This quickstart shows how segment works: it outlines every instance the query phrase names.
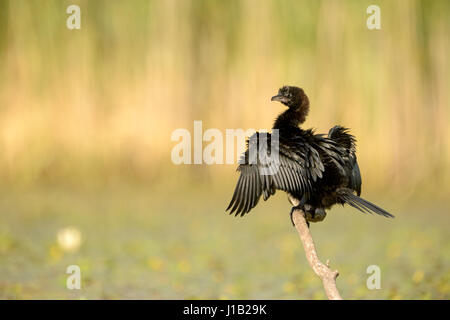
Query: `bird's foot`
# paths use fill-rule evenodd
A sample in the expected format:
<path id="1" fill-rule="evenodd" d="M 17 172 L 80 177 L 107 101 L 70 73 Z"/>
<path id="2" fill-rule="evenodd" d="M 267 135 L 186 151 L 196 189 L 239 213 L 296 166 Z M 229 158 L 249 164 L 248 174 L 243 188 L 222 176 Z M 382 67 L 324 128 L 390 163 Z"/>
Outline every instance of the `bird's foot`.
<path id="1" fill-rule="evenodd" d="M 311 211 L 314 215 L 314 210 L 310 205 L 306 204 L 305 205 L 301 205 L 293 206 L 291 209 L 290 214 L 290 218 L 293 226 L 295 226 L 295 224 L 293 220 L 293 214 L 294 210 L 298 209 L 303 211 L 305 214 L 306 223 L 307 223 L 309 229 L 309 222 L 307 222 L 311 219 L 308 219 L 308 214 L 311 215 Z"/>
<path id="2" fill-rule="evenodd" d="M 295 224 L 293 219 L 293 215 L 294 211 L 298 209 L 304 211 L 304 207 L 299 205 L 295 206 L 294 205 L 291 209 L 290 213 L 290 217 L 292 225 L 295 227 Z"/>
<path id="3" fill-rule="evenodd" d="M 301 205 L 293 206 L 291 209 L 290 214 L 290 218 L 293 226 L 295 226 L 295 224 L 293 218 L 293 214 L 294 210 L 298 209 L 303 211 L 305 215 L 305 219 L 308 226 L 309 227 L 310 226 L 310 222 L 319 222 L 324 220 L 326 216 L 326 213 L 324 208 L 315 208 L 308 204 L 306 204 L 302 206 Z"/>
<path id="4" fill-rule="evenodd" d="M 314 208 L 311 210 L 306 212 L 306 220 L 310 222 L 319 222 L 324 220 L 326 216 L 326 212 L 325 212 L 324 208 Z"/>

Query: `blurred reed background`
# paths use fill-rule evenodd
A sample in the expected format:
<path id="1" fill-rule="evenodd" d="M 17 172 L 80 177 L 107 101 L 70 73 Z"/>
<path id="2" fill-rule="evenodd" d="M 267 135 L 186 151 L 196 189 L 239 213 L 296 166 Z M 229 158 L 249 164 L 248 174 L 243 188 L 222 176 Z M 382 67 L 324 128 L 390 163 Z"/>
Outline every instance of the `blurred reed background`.
<path id="1" fill-rule="evenodd" d="M 366 28 L 366 9 L 372 1 L 56 1 L 1 1 L 0 36 L 2 86 L 0 90 L 0 173 L 3 185 L 18 185 L 108 183 L 115 179 L 153 183 L 189 173 L 184 179 L 194 176 L 197 183 L 215 183 L 210 174 L 221 175 L 221 182 L 234 169 L 230 166 L 174 167 L 170 160 L 170 150 L 177 143 L 170 141 L 170 133 L 177 128 L 192 129 L 194 120 L 203 120 L 203 128 L 269 128 L 282 107 L 268 101 L 282 84 L 301 85 L 310 96 L 312 107 L 306 126 L 325 132 L 336 123 L 348 126 L 357 137 L 365 187 L 404 192 L 416 191 L 449 194 L 450 132 L 450 82 L 448 1 L 378 1 L 382 16 L 382 30 L 371 31 Z M 66 7 L 74 2 L 82 7 L 82 28 L 74 31 L 66 29 Z"/>
<path id="2" fill-rule="evenodd" d="M 267 203 L 261 202 L 246 219 L 234 219 L 223 213 L 236 183 L 235 165 L 174 165 L 171 161 L 171 133 L 178 128 L 193 130 L 193 120 L 203 120 L 203 129 L 269 128 L 283 107 L 269 99 L 284 84 L 303 86 L 313 105 L 305 125 L 326 133 L 335 123 L 350 127 L 358 140 L 358 155 L 363 177 L 363 195 L 389 210 L 399 217 L 392 221 L 361 215 L 348 208 L 333 210 L 322 224 L 312 227 L 321 257 L 330 258 L 341 273 L 338 284 L 346 298 L 448 298 L 450 293 L 448 195 L 450 191 L 450 37 L 450 2 L 418 0 L 384 1 L 191 0 L 130 1 L 0 0 L 0 187 L 0 298 L 64 298 L 324 298 L 322 288 L 307 264 L 288 218 L 289 206 L 284 196 L 278 195 Z M 66 265 L 80 264 L 83 274 L 83 290 L 76 293 L 65 288 Z M 383 290 L 367 291 L 365 270 L 368 264 L 379 264 L 383 271 Z M 75 3 L 81 7 L 81 30 L 66 29 L 67 7 Z M 381 30 L 368 30 L 366 8 L 374 3 L 381 7 Z"/>

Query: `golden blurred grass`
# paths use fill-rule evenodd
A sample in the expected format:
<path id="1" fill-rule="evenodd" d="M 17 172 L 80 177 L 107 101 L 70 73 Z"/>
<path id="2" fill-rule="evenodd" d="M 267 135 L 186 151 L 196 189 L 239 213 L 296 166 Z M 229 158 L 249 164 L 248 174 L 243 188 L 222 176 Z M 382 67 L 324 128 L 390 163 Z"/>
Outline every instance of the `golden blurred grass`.
<path id="1" fill-rule="evenodd" d="M 180 127 L 192 129 L 193 120 L 203 120 L 203 128 L 269 128 L 281 107 L 269 102 L 269 98 L 283 83 L 303 86 L 310 95 L 312 107 L 306 126 L 325 132 L 336 123 L 350 127 L 360 142 L 358 152 L 366 187 L 409 194 L 415 190 L 435 196 L 445 196 L 449 192 L 450 135 L 448 123 L 450 118 L 449 1 L 380 1 L 383 29 L 373 32 L 366 28 L 366 8 L 372 1 L 126 1 L 53 1 L 1 1 L 0 6 L 0 69 L 2 80 L 0 95 L 0 175 L 4 185 L 77 184 L 101 184 L 132 179 L 152 183 L 181 178 L 211 182 L 211 176 L 218 176 L 228 181 L 230 166 L 196 168 L 191 166 L 177 168 L 170 162 L 171 132 Z M 65 8 L 72 3 L 80 4 L 82 12 L 82 30 L 67 30 Z"/>

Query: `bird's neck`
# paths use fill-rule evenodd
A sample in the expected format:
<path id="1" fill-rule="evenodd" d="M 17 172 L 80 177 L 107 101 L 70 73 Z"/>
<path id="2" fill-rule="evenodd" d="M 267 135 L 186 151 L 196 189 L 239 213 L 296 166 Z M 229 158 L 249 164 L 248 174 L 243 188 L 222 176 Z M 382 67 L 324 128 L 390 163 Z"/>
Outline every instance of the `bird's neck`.
<path id="1" fill-rule="evenodd" d="M 295 110 L 291 109 L 288 109 L 279 115 L 275 121 L 273 128 L 274 129 L 280 129 L 292 127 L 297 127 L 302 124 L 305 120 L 309 110 L 309 105 L 305 105 Z"/>

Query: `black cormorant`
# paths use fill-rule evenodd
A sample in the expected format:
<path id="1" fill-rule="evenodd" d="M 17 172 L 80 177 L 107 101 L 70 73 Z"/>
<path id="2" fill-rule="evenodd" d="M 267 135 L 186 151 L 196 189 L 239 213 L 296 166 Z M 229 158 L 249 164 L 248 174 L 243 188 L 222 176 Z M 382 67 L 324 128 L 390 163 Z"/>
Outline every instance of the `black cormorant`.
<path id="1" fill-rule="evenodd" d="M 227 209 L 232 213 L 243 216 L 256 206 L 261 196 L 266 200 L 278 190 L 285 191 L 292 197 L 298 200 L 299 204 L 291 209 L 291 221 L 294 208 L 300 208 L 305 212 L 308 221 L 322 221 L 326 216 L 325 210 L 337 203 L 342 205 L 347 204 L 363 212 L 374 213 L 388 217 L 394 217 L 390 213 L 370 202 L 360 197 L 361 189 L 361 176 L 356 157 L 355 140 L 354 136 L 348 133 L 348 129 L 340 126 L 333 126 L 327 135 L 317 134 L 311 129 L 306 130 L 299 127 L 305 120 L 310 106 L 308 97 L 301 88 L 290 86 L 285 86 L 279 89 L 278 94 L 272 97 L 271 101 L 278 101 L 289 108 L 275 119 L 273 128 L 278 130 L 278 146 L 269 148 L 268 157 L 262 159 L 260 154 L 253 158 L 249 150 L 258 150 L 258 147 L 252 149 L 250 146 L 254 143 L 258 146 L 262 143 L 270 145 L 274 132 L 270 134 L 255 133 L 247 142 L 247 149 L 242 156 L 238 170 L 240 174 L 232 199 Z M 278 159 L 273 156 L 275 151 L 278 155 Z"/>

